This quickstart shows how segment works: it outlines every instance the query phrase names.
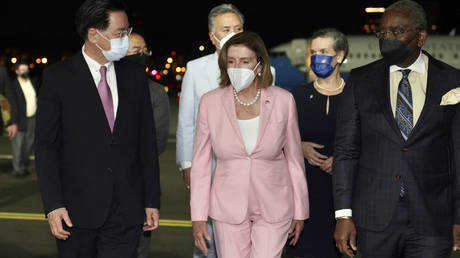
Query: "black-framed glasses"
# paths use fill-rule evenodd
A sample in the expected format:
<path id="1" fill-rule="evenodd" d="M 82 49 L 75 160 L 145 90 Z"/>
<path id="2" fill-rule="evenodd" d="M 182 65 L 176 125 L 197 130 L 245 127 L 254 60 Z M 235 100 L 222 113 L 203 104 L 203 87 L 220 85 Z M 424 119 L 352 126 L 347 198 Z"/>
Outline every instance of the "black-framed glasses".
<path id="1" fill-rule="evenodd" d="M 392 27 L 388 29 L 380 28 L 376 29 L 374 32 L 377 38 L 381 38 L 385 36 L 388 32 L 389 33 L 395 37 L 397 38 L 410 31 L 414 29 L 405 29 L 401 27 Z"/>

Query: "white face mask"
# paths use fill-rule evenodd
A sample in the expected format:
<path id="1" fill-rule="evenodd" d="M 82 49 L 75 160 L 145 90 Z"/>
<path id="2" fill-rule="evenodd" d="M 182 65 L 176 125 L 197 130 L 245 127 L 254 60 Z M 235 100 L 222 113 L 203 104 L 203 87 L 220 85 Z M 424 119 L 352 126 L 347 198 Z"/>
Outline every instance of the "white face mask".
<path id="1" fill-rule="evenodd" d="M 237 33 L 231 32 L 228 34 L 220 40 L 216 37 L 214 33 L 212 33 L 213 37 L 219 42 L 219 47 L 217 47 L 219 50 L 222 49 L 222 48 L 227 41 Z"/>
<path id="2" fill-rule="evenodd" d="M 240 68 L 228 68 L 227 71 L 230 81 L 236 92 L 238 92 L 247 88 L 254 80 L 256 75 L 254 71 L 255 71 L 260 62 L 258 62 L 254 69 Z"/>
<path id="3" fill-rule="evenodd" d="M 110 42 L 110 50 L 104 50 L 96 44 L 96 45 L 102 52 L 105 57 L 108 61 L 117 61 L 126 56 L 126 54 L 129 48 L 129 40 L 128 35 L 119 38 L 115 38 L 110 40 L 108 39 L 97 30 L 98 33 L 106 40 Z"/>

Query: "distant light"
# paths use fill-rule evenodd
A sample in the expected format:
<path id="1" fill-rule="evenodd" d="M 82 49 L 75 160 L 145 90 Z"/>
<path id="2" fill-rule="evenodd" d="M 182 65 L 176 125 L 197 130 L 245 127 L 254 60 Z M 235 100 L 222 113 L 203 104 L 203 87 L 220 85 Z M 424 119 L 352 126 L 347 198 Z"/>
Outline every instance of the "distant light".
<path id="1" fill-rule="evenodd" d="M 186 69 L 186 67 L 182 67 L 181 70 L 181 72 L 185 73 Z"/>
<path id="2" fill-rule="evenodd" d="M 145 69 L 145 72 L 148 73 L 149 72 L 149 68 L 148 65 Z"/>
<path id="3" fill-rule="evenodd" d="M 437 30 L 437 25 L 432 25 L 431 28 L 433 31 Z"/>
<path id="4" fill-rule="evenodd" d="M 176 67 L 175 71 L 178 73 L 182 72 L 181 71 L 181 67 Z"/>
<path id="5" fill-rule="evenodd" d="M 156 80 L 160 80 L 161 79 L 161 75 L 160 74 L 156 74 L 155 77 Z"/>
<path id="6" fill-rule="evenodd" d="M 158 71 L 154 69 L 151 71 L 151 75 L 154 76 L 158 74 Z"/>
<path id="7" fill-rule="evenodd" d="M 30 65 L 29 63 L 29 68 L 32 69 L 36 68 L 35 67 L 35 64 L 31 63 Z"/>
<path id="8" fill-rule="evenodd" d="M 165 70 L 162 71 L 163 76 L 164 75 L 166 75 L 170 72 L 169 71 L 165 69 Z"/>
<path id="9" fill-rule="evenodd" d="M 38 64 L 40 64 L 42 60 L 39 58 L 38 58 L 34 61 Z"/>
<path id="10" fill-rule="evenodd" d="M 367 7 L 366 9 L 365 7 L 365 12 L 368 13 L 381 13 L 385 12 L 385 8 L 383 7 Z"/>
<path id="11" fill-rule="evenodd" d="M 171 68 L 171 64 L 170 63 L 166 63 L 168 64 L 165 64 L 165 68 L 167 69 Z"/>
<path id="12" fill-rule="evenodd" d="M 198 49 L 200 50 L 198 51 L 204 51 L 205 49 L 206 48 L 202 45 L 200 45 Z"/>
<path id="13" fill-rule="evenodd" d="M 14 58 L 11 58 L 11 63 L 15 64 L 16 62 L 17 64 L 17 60 L 18 61 L 16 57 L 12 57 Z"/>
<path id="14" fill-rule="evenodd" d="M 176 56 L 177 52 L 176 54 L 176 51 L 171 51 L 171 56 Z"/>
<path id="15" fill-rule="evenodd" d="M 164 86 L 164 89 L 167 94 L 169 90 L 170 89 L 166 86 Z"/>
<path id="16" fill-rule="evenodd" d="M 172 63 L 173 62 L 173 58 L 169 57 L 168 57 L 167 61 L 168 63 Z"/>
<path id="17" fill-rule="evenodd" d="M 46 57 L 43 57 L 41 60 L 42 63 L 45 64 L 49 61 L 48 60 Z"/>
<path id="18" fill-rule="evenodd" d="M 179 74 L 177 74 L 175 78 L 176 78 L 177 81 L 181 81 L 182 80 L 182 76 Z"/>

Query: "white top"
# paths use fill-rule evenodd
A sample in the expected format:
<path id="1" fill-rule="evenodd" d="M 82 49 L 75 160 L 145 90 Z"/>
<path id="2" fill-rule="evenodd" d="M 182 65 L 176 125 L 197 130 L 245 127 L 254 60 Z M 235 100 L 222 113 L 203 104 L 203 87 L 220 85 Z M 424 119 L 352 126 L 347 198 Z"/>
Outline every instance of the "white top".
<path id="1" fill-rule="evenodd" d="M 117 85 L 116 74 L 114 64 L 113 62 L 109 62 L 103 65 L 107 67 L 106 78 L 107 82 L 111 91 L 114 108 L 114 120 L 116 117 L 118 105 L 118 96 Z M 101 65 L 86 54 L 84 50 L 85 46 L 82 47 L 82 52 L 85 60 L 88 65 L 90 71 L 96 86 L 97 87 L 101 78 L 101 76 L 100 69 Z"/>
<path id="2" fill-rule="evenodd" d="M 36 92 L 30 80 L 31 79 L 24 79 L 18 76 L 18 80 L 25 98 L 26 102 L 26 115 L 27 117 L 31 117 L 35 115 L 37 107 L 37 103 Z"/>
<path id="3" fill-rule="evenodd" d="M 259 116 L 256 117 L 251 119 L 245 120 L 238 120 L 237 119 L 240 130 L 244 145 L 246 150 L 249 155 L 251 154 L 255 147 L 258 136 L 259 120 Z"/>

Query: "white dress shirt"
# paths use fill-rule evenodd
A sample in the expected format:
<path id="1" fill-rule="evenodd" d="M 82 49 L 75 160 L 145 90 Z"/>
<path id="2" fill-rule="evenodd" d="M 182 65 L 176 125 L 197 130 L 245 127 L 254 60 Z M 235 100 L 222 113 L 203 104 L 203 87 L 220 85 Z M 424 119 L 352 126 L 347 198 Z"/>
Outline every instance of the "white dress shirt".
<path id="1" fill-rule="evenodd" d="M 29 78 L 25 79 L 18 77 L 18 80 L 25 98 L 26 102 L 26 116 L 29 118 L 34 116 L 36 112 L 37 108 L 37 101 L 36 92 L 34 86 L 33 86 L 31 81 Z"/>
<path id="2" fill-rule="evenodd" d="M 115 67 L 113 62 L 109 62 L 103 65 L 107 67 L 106 78 L 107 82 L 111 91 L 114 108 L 114 119 L 116 119 L 117 110 L 118 106 L 118 98 L 117 83 L 116 76 Z M 101 66 L 100 64 L 86 54 L 84 50 L 85 48 L 85 44 L 82 48 L 82 52 L 85 60 L 88 65 L 90 71 L 96 86 L 97 87 L 101 78 L 100 68 Z"/>

